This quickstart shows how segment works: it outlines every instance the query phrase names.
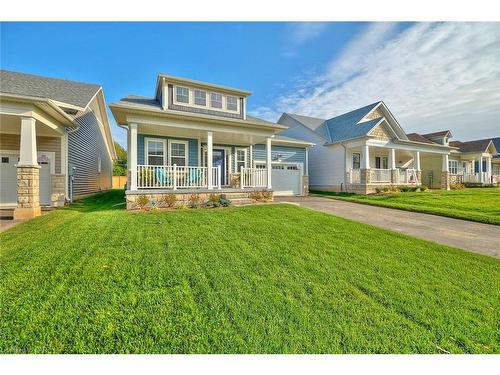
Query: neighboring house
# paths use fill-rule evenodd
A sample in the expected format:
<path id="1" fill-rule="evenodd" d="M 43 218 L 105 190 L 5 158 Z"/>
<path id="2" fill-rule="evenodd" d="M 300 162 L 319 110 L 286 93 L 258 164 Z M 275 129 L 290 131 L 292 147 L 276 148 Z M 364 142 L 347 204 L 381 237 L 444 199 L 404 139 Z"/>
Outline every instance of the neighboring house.
<path id="1" fill-rule="evenodd" d="M 492 138 L 492 141 L 497 151 L 497 154 L 493 156 L 492 163 L 492 173 L 496 183 L 500 183 L 500 137 L 496 137 L 498 138 Z"/>
<path id="2" fill-rule="evenodd" d="M 400 125 L 383 102 L 377 102 L 330 119 L 325 119 L 286 113 L 281 116 L 277 123 L 289 127 L 280 134 L 302 139 L 317 144 L 309 153 L 309 176 L 311 189 L 329 191 L 347 191 L 365 194 L 372 193 L 377 189 L 392 185 L 424 185 L 449 189 L 450 184 L 458 179 L 452 175 L 459 174 L 454 157 L 459 156 L 471 161 L 482 156 L 481 168 L 464 170 L 464 179 L 469 182 L 488 183 L 490 174 L 493 146 L 481 153 L 462 151 L 447 141 L 451 135 L 449 131 L 421 135 L 416 133 L 406 134 Z"/>
<path id="3" fill-rule="evenodd" d="M 126 192 L 128 208 L 134 208 L 137 197 L 146 194 L 153 200 L 160 199 L 165 192 L 175 192 L 184 199 L 191 194 L 201 194 L 204 198 L 210 193 L 222 193 L 231 199 L 247 199 L 252 191 L 272 192 L 276 195 L 287 194 L 303 195 L 307 193 L 308 181 L 307 159 L 308 149 L 313 143 L 276 135 L 287 127 L 247 115 L 247 99 L 251 92 L 188 79 L 158 74 L 155 93 L 153 98 L 129 96 L 110 106 L 117 123 L 128 131 L 128 162 L 129 184 Z"/>
<path id="4" fill-rule="evenodd" d="M 9 71 L 0 70 L 0 153 L 1 159 L 0 208 L 14 208 L 14 218 L 27 218 L 39 215 L 43 206 L 57 207 L 63 205 L 67 199 L 82 196 L 111 188 L 112 160 L 115 154 L 102 88 L 98 85 L 88 84 Z"/>

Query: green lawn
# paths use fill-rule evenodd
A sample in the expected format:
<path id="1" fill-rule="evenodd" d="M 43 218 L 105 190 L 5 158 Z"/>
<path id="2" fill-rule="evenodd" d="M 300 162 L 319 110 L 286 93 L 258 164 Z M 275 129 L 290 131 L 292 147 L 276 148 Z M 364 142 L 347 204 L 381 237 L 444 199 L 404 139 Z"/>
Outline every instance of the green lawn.
<path id="1" fill-rule="evenodd" d="M 338 199 L 412 211 L 428 213 L 474 221 L 500 225 L 500 188 L 470 188 L 468 189 L 444 191 L 446 190 L 436 190 L 425 192 L 403 193 L 379 195 L 358 195 L 346 193 L 336 193 L 313 191 L 310 193 L 328 196 Z"/>
<path id="2" fill-rule="evenodd" d="M 131 213 L 113 205 L 123 199 L 123 191 L 113 191 L 83 201 L 27 222 L 1 234 L 0 279 L 0 353 L 386 353 L 500 353 L 500 260 L 419 240 L 291 205 L 263 205 L 224 209 L 165 212 Z"/>

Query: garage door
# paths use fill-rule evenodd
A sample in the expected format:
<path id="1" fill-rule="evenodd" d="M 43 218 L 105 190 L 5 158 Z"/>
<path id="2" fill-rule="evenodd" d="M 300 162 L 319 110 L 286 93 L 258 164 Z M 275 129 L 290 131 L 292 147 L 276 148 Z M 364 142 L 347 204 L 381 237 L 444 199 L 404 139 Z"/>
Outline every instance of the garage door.
<path id="1" fill-rule="evenodd" d="M 17 205 L 17 171 L 18 155 L 14 154 L 0 154 L 0 206 L 12 207 Z M 50 160 L 46 155 L 42 155 L 39 159 L 40 166 L 39 175 L 40 180 L 39 184 L 40 188 L 40 205 L 47 206 L 51 204 L 51 175 Z"/>
<path id="2" fill-rule="evenodd" d="M 301 195 L 301 171 L 299 167 L 295 164 L 272 164 L 272 188 L 275 196 L 292 195 Z"/>

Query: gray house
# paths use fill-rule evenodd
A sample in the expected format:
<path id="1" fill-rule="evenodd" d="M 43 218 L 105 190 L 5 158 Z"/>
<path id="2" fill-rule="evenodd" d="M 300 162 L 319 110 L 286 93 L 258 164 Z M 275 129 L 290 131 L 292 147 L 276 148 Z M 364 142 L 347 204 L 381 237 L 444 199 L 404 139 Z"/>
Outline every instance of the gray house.
<path id="1" fill-rule="evenodd" d="M 0 208 L 14 209 L 14 218 L 27 218 L 39 215 L 43 206 L 54 207 L 61 206 L 68 199 L 82 196 L 111 188 L 112 180 L 112 162 L 115 154 L 102 86 L 2 70 L 0 76 Z"/>

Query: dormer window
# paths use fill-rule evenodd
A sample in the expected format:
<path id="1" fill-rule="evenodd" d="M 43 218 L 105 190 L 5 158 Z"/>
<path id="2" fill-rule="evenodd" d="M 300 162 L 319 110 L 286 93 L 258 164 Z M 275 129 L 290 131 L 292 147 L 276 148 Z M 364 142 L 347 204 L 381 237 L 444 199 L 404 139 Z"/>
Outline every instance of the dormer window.
<path id="1" fill-rule="evenodd" d="M 216 93 L 211 93 L 211 99 L 210 103 L 212 108 L 217 108 L 222 109 L 222 94 Z"/>
<path id="2" fill-rule="evenodd" d="M 189 103 L 189 89 L 184 87 L 177 86 L 176 89 L 176 101 L 182 103 Z"/>
<path id="3" fill-rule="evenodd" d="M 194 101 L 195 105 L 202 106 L 206 106 L 206 91 L 200 90 L 194 90 Z"/>
<path id="4" fill-rule="evenodd" d="M 232 111 L 237 111 L 237 98 L 234 96 L 227 96 L 226 99 L 226 109 Z"/>

